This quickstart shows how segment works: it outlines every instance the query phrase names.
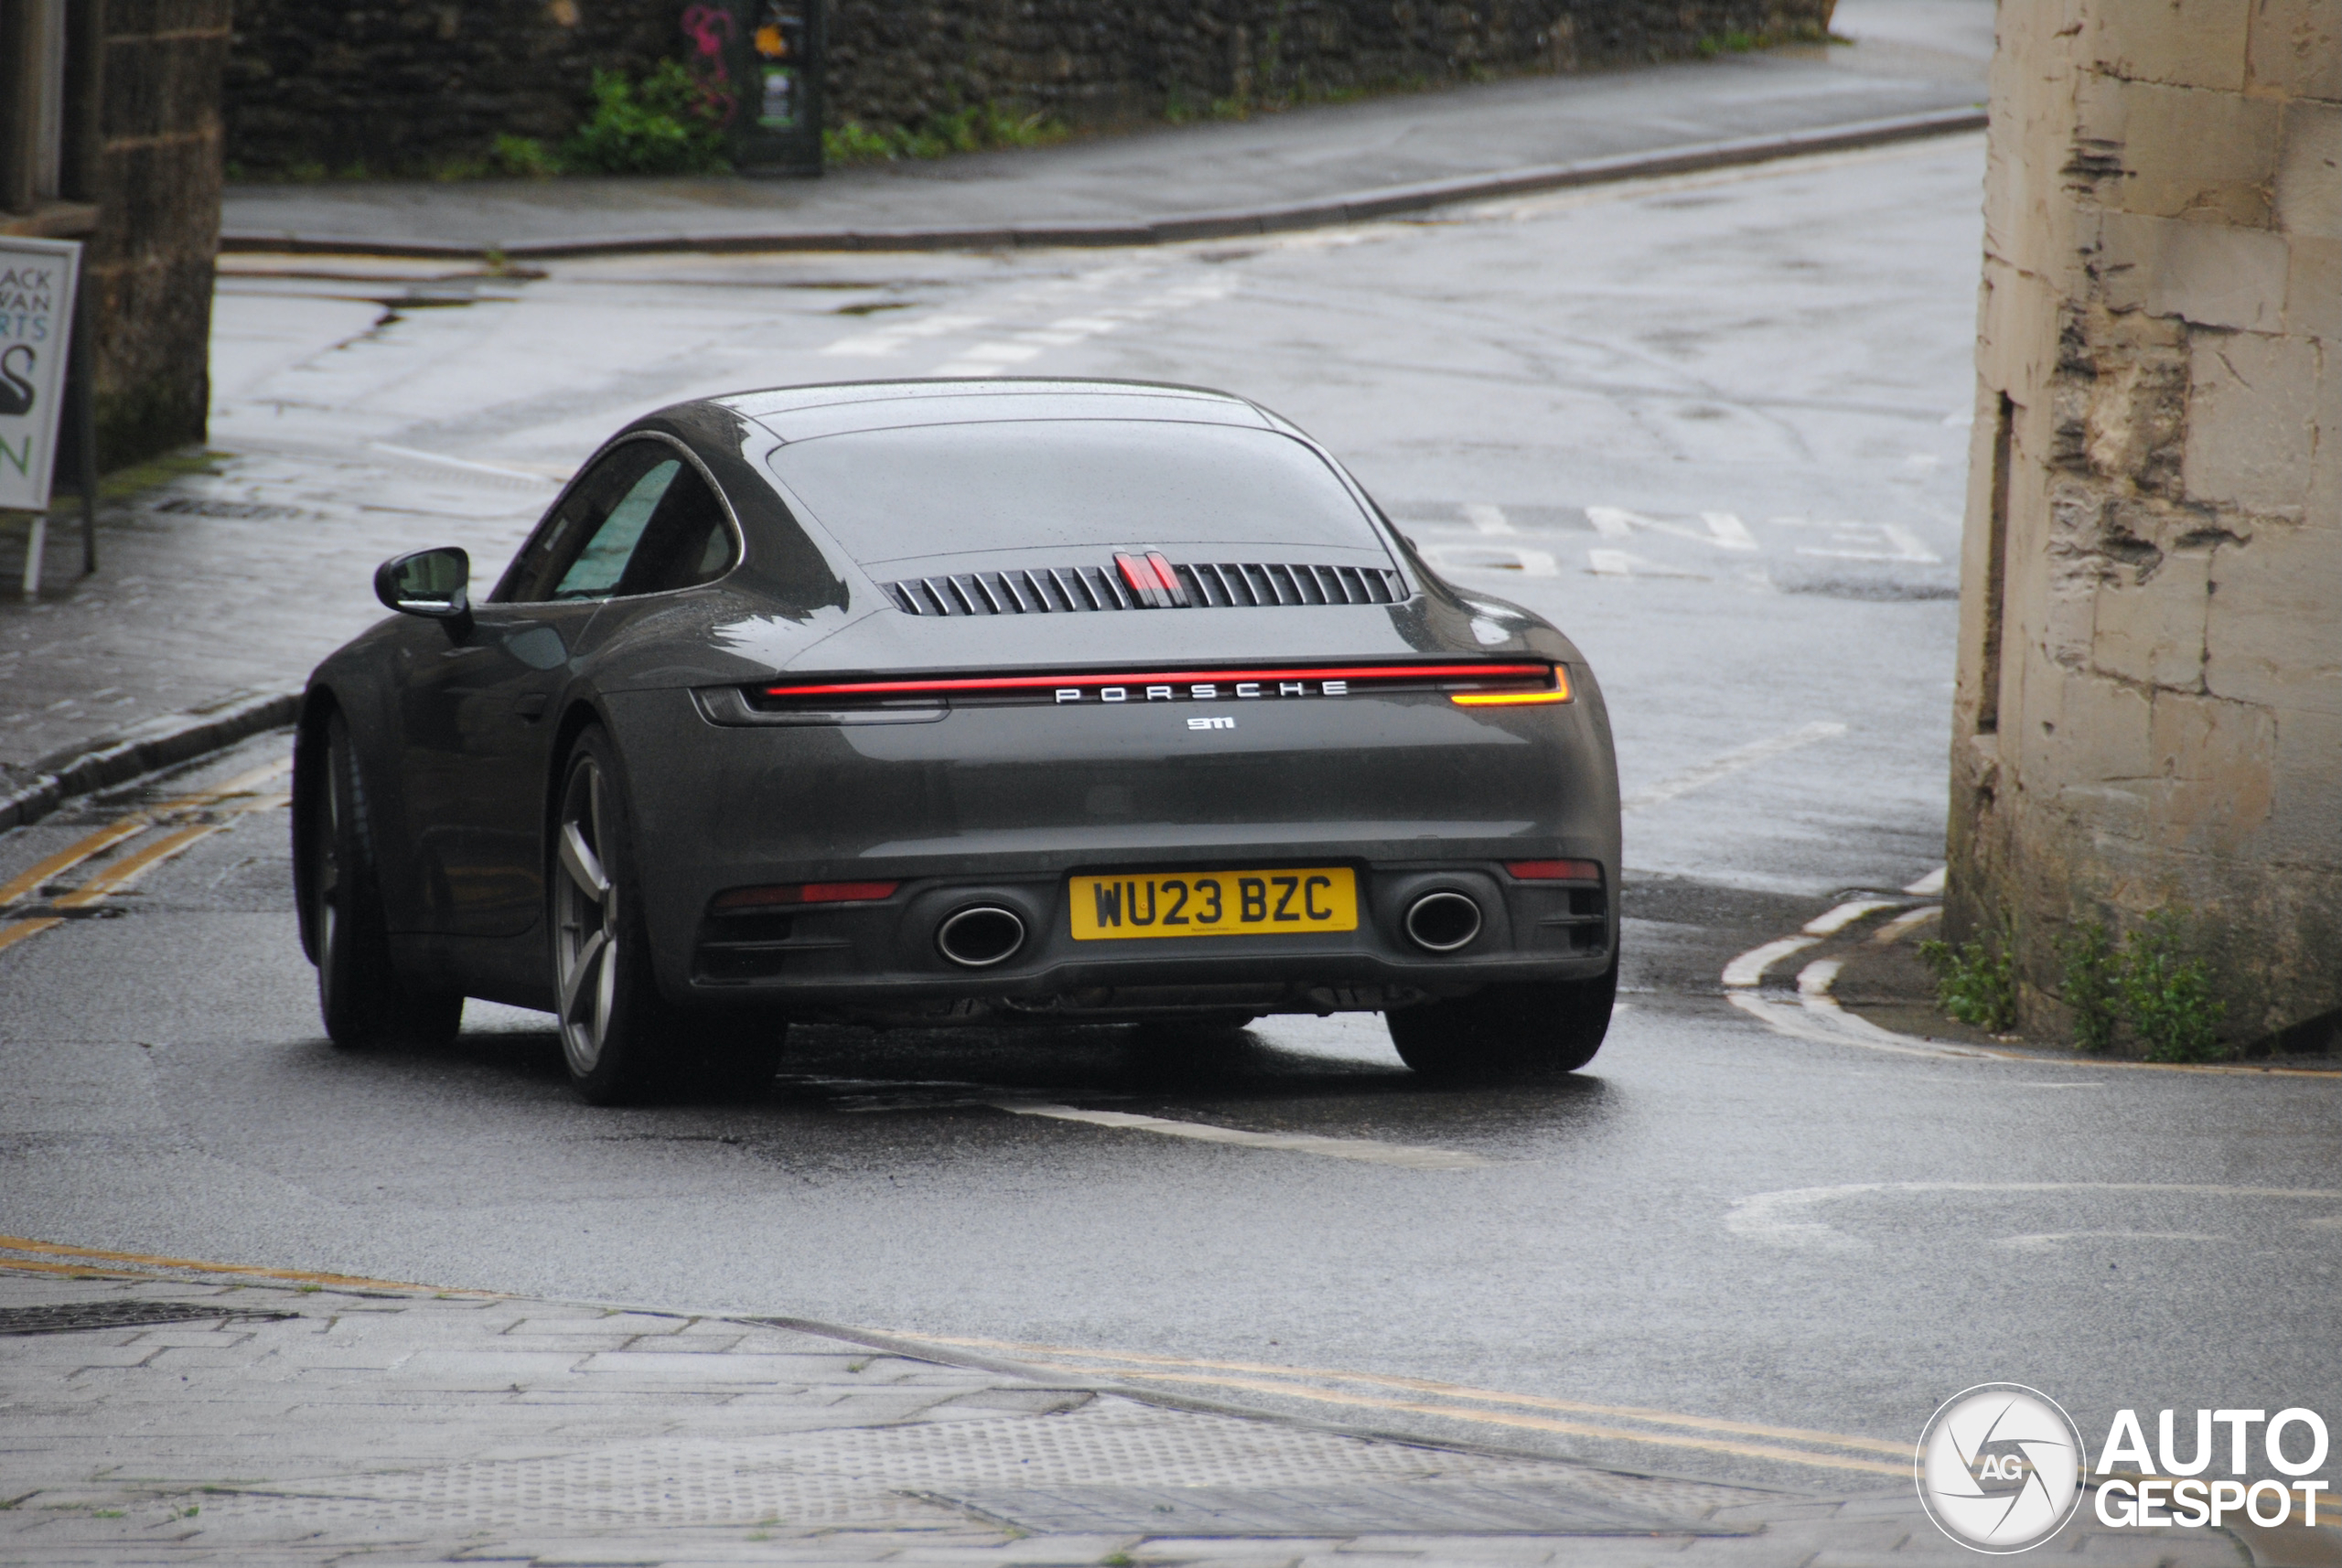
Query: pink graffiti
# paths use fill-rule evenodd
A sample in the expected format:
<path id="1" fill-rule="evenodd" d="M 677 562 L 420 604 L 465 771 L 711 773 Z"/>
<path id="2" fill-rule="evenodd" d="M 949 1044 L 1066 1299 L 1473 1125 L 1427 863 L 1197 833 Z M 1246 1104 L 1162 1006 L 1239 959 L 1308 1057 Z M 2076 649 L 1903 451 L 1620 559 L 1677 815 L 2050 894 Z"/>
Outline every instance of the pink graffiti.
<path id="1" fill-rule="evenodd" d="M 729 126 L 737 111 L 736 98 L 728 91 L 729 79 L 724 55 L 735 31 L 735 19 L 728 10 L 716 5 L 696 4 L 685 6 L 682 14 L 682 27 L 697 52 L 693 64 L 694 77 L 698 77 L 704 112 L 720 125 Z"/>
<path id="2" fill-rule="evenodd" d="M 682 14 L 682 28 L 691 39 L 704 62 L 711 65 L 719 80 L 724 77 L 723 54 L 731 38 L 735 25 L 734 18 L 727 10 L 714 5 L 695 4 L 685 7 Z"/>

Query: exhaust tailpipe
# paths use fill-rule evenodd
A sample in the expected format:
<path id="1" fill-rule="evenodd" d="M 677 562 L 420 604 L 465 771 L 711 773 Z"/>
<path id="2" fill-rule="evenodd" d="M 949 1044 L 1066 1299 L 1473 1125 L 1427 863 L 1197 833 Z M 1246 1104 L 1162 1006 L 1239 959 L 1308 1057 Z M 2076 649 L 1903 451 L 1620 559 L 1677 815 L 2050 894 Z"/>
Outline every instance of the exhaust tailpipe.
<path id="1" fill-rule="evenodd" d="M 1474 899 L 1460 892 L 1443 890 L 1424 895 L 1409 907 L 1403 922 L 1408 937 L 1420 947 L 1434 952 L 1452 951 L 1468 945 L 1479 933 L 1483 923 L 1480 908 Z"/>
<path id="2" fill-rule="evenodd" d="M 964 967 L 982 968 L 998 964 L 1015 955 L 1024 943 L 1026 931 L 1024 920 L 1013 911 L 998 906 L 980 906 L 963 908 L 945 918 L 937 929 L 936 942 L 939 950 L 949 961 Z"/>

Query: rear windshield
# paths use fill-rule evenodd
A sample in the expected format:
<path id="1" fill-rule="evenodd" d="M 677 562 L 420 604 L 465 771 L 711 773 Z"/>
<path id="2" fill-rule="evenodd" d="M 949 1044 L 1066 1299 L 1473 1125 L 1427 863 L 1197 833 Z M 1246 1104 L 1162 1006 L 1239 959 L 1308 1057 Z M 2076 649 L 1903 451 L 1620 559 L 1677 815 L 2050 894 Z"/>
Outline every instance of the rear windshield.
<path id="1" fill-rule="evenodd" d="M 1305 445 L 1273 432 L 1209 424 L 1094 421 L 1028 421 L 921 426 L 833 435 L 784 446 L 771 455 L 771 469 L 863 564 L 919 557 L 1036 548 L 1286 546 L 1379 547 L 1362 510 L 1326 463 Z"/>

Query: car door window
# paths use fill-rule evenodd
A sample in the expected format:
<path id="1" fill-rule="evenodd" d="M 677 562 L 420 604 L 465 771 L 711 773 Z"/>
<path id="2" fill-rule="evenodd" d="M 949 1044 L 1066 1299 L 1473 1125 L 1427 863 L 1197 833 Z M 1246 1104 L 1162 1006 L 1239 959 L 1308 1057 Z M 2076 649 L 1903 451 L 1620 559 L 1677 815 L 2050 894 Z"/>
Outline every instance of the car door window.
<path id="1" fill-rule="evenodd" d="M 733 534 L 724 507 L 697 470 L 664 443 L 642 440 L 627 443 L 607 456 L 576 483 L 517 560 L 502 598 L 516 602 L 591 600 L 686 587 L 721 575 L 734 561 Z"/>

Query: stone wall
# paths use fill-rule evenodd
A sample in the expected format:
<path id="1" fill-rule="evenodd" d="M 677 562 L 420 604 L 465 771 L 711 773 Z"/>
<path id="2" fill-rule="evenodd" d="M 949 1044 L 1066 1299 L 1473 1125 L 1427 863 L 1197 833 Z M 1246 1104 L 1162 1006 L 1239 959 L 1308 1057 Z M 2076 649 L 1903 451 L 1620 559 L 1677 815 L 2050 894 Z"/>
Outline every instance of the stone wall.
<path id="1" fill-rule="evenodd" d="M 205 437 L 209 398 L 208 357 L 221 180 L 220 86 L 230 41 L 230 0 L 110 0 L 103 9 L 102 90 L 92 194 L 101 214 L 84 262 L 95 349 L 97 447 L 102 465 L 111 467 Z"/>
<path id="2" fill-rule="evenodd" d="M 1961 939 L 2014 923 L 2026 1027 L 2057 1029 L 2058 936 L 2091 920 L 2121 932 L 2165 909 L 2216 972 L 2231 1042 L 2306 1045 L 2334 1037 L 2342 1009 L 2342 5 L 2327 0 L 2030 0 L 2001 5 L 1993 77 L 1984 260 L 1952 779 L 1949 930 Z"/>
<path id="3" fill-rule="evenodd" d="M 834 0 L 830 9 L 830 121 L 886 128 L 983 102 L 1046 111 L 1078 125 L 1150 116 L 1170 108 L 1519 71 L 1579 69 L 1691 55 L 1702 40 L 1735 33 L 1767 38 L 1810 37 L 1826 27 L 1830 0 Z M 674 0 L 469 0 L 466 3 L 313 4 L 313 0 L 239 0 L 227 85 L 228 158 L 240 173 L 257 176 L 301 167 L 414 171 L 480 157 L 501 133 L 558 142 L 586 111 L 594 67 L 639 73 L 661 58 L 682 55 L 684 5 Z"/>

